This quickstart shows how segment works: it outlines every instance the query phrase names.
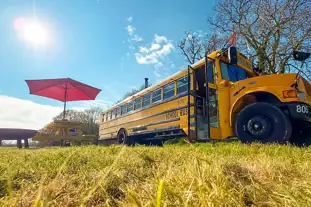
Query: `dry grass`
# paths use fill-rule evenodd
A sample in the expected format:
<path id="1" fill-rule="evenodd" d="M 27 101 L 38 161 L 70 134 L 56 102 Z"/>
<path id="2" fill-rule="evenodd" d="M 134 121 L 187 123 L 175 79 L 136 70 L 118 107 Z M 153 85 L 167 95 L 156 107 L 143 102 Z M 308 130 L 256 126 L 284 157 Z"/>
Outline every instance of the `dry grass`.
<path id="1" fill-rule="evenodd" d="M 253 206 L 311 206 L 311 148 L 298 148 L 286 146 L 270 145 L 245 145 L 238 143 L 220 143 L 213 147 L 211 144 L 173 145 L 162 147 L 132 147 L 112 146 L 108 147 L 96 146 L 21 150 L 9 148 L 0 148 L 0 206 Z"/>

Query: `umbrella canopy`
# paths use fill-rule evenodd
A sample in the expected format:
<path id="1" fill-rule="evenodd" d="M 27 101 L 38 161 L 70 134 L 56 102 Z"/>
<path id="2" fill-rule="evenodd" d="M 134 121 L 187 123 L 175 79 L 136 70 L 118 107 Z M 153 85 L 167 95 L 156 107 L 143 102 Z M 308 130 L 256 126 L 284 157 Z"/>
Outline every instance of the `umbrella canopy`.
<path id="1" fill-rule="evenodd" d="M 68 78 L 61 78 L 57 79 L 51 79 L 29 80 L 25 80 L 28 86 L 31 94 L 32 94 L 53 99 L 64 102 L 64 115 L 65 117 L 66 102 L 69 101 L 92 100 L 94 100 L 101 90 L 72 79 Z"/>

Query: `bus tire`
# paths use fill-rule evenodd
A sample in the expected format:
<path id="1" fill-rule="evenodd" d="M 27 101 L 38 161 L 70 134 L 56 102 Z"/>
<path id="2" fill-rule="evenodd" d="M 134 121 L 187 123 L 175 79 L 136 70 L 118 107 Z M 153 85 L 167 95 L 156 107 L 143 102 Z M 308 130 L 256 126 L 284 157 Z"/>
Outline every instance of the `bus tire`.
<path id="1" fill-rule="evenodd" d="M 127 146 L 131 145 L 131 142 L 130 137 L 128 137 L 124 129 L 121 129 L 118 133 L 117 140 L 118 138 L 118 144 L 129 145 Z"/>
<path id="2" fill-rule="evenodd" d="M 288 117 L 277 107 L 268 103 L 261 102 L 257 102 L 249 105 L 240 111 L 236 119 L 235 126 L 235 131 L 238 138 L 244 143 L 260 142 L 261 143 L 286 143 L 289 139 L 292 133 L 292 126 L 290 121 Z"/>

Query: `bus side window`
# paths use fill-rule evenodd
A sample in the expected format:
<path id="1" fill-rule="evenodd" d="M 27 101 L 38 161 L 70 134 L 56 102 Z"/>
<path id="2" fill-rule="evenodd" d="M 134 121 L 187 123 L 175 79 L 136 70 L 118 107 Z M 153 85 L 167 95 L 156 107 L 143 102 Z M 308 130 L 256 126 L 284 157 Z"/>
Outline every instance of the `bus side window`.
<path id="1" fill-rule="evenodd" d="M 145 107 L 149 105 L 150 105 L 151 98 L 150 100 L 151 97 L 150 94 L 151 93 L 144 95 L 143 100 L 143 107 Z"/>
<path id="2" fill-rule="evenodd" d="M 164 98 L 163 98 L 164 100 L 174 96 L 175 89 L 174 84 L 174 82 L 173 82 L 165 86 L 164 87 Z"/>
<path id="3" fill-rule="evenodd" d="M 186 77 L 183 77 L 177 80 L 177 94 L 180 94 L 188 91 L 188 76 L 184 76 Z"/>
<path id="4" fill-rule="evenodd" d="M 108 116 L 107 117 L 107 121 L 110 120 L 111 120 L 111 112 L 110 110 L 107 114 Z"/>
<path id="5" fill-rule="evenodd" d="M 122 107 L 121 113 L 122 115 L 126 114 L 126 104 L 122 105 L 121 109 Z"/>
<path id="6" fill-rule="evenodd" d="M 153 92 L 152 93 L 152 103 L 154 103 L 162 100 L 162 88 L 161 88 L 157 90 Z"/>
<path id="7" fill-rule="evenodd" d="M 134 111 L 135 110 L 140 109 L 141 108 L 141 104 L 142 100 L 141 98 L 137 98 L 135 101 Z"/>
<path id="8" fill-rule="evenodd" d="M 118 118 L 121 114 L 121 107 L 118 107 L 117 110 L 117 116 Z"/>
<path id="9" fill-rule="evenodd" d="M 131 103 L 128 103 L 128 110 L 127 111 L 129 112 L 133 110 L 133 102 L 129 102 Z"/>
<path id="10" fill-rule="evenodd" d="M 114 119 L 116 116 L 116 109 L 113 109 L 112 112 L 111 119 Z"/>

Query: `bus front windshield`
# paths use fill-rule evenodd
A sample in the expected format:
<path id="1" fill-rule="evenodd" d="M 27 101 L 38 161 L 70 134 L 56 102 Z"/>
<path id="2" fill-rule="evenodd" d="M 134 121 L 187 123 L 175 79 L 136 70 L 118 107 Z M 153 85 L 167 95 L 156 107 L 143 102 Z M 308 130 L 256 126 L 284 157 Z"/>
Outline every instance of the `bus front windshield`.
<path id="1" fill-rule="evenodd" d="M 237 66 L 231 65 L 224 62 L 221 62 L 221 68 L 222 78 L 225 79 L 229 80 L 233 82 L 240 81 L 238 80 L 243 80 L 248 78 L 248 76 L 245 70 Z"/>

